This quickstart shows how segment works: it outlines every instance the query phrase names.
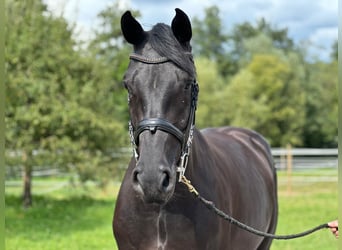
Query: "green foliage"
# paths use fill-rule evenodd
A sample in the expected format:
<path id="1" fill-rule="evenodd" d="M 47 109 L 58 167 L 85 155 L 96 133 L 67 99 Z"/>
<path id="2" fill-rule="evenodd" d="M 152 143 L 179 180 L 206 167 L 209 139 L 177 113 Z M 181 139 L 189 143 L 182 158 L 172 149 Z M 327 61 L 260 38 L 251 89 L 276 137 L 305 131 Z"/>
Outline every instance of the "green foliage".
<path id="1" fill-rule="evenodd" d="M 332 48 L 331 57 L 332 61 L 338 61 L 338 42 L 337 40 L 333 43 Z"/>
<path id="2" fill-rule="evenodd" d="M 97 77 L 100 77 L 99 82 L 104 83 L 112 89 L 112 95 L 111 102 L 109 106 L 109 110 L 115 109 L 115 113 L 114 116 L 121 121 L 128 121 L 127 91 L 123 88 L 122 83 L 123 76 L 128 66 L 129 60 L 129 54 L 133 48 L 125 42 L 121 34 L 120 20 L 122 14 L 119 10 L 119 2 L 115 2 L 99 13 L 98 17 L 101 23 L 100 29 L 94 31 L 95 37 L 90 43 L 88 49 L 90 52 L 92 58 L 96 58 L 96 65 Z M 137 17 L 140 15 L 138 11 L 132 11 L 133 15 Z M 124 129 L 126 129 L 128 123 L 124 122 Z M 101 89 L 106 92 L 107 90 L 102 87 Z M 91 91 L 92 87 L 88 89 Z"/>
<path id="3" fill-rule="evenodd" d="M 200 94 L 197 121 L 198 127 L 233 125 L 247 127 L 254 129 L 266 136 L 273 146 L 283 146 L 290 143 L 296 146 L 313 147 L 336 147 L 337 125 L 336 121 L 337 113 L 336 77 L 337 73 L 337 42 L 333 47 L 332 62 L 318 62 L 314 63 L 306 61 L 304 49 L 299 46 L 289 37 L 287 28 L 279 28 L 261 18 L 254 24 L 247 22 L 235 25 L 232 31 L 226 33 L 219 16 L 219 11 L 214 5 L 205 9 L 205 17 L 201 20 L 195 17 L 193 22 L 194 32 L 193 46 L 195 55 L 199 56 L 202 61 L 206 58 L 211 60 L 204 63 L 198 63 L 197 69 L 200 86 Z"/>
<path id="4" fill-rule="evenodd" d="M 301 134 L 304 122 L 304 93 L 299 83 L 296 79 L 295 75 L 290 64 L 281 60 L 274 55 L 256 54 L 248 66 L 237 74 L 232 80 L 225 90 L 225 100 L 229 100 L 227 111 L 227 119 L 231 125 L 251 128 L 257 131 L 266 137 L 270 142 L 273 147 L 285 146 L 288 142 L 294 145 L 301 145 Z"/>
<path id="5" fill-rule="evenodd" d="M 338 98 L 337 85 L 338 65 L 337 60 L 330 63 L 326 63 L 318 62 L 307 66 L 310 73 L 309 78 L 305 85 L 305 90 L 308 94 L 306 100 L 306 113 L 305 132 L 304 137 L 306 145 L 312 145 L 315 147 L 337 147 L 337 138 L 338 130 L 337 132 L 338 118 Z"/>
<path id="6" fill-rule="evenodd" d="M 220 75 L 217 64 L 202 58 L 196 61 L 200 89 L 199 104 L 197 122 L 198 127 L 215 126 L 223 126 L 227 125 L 247 127 L 255 130 L 264 135 L 270 142 L 272 146 L 284 146 L 289 143 L 299 146 L 303 145 L 303 136 L 305 117 L 305 101 L 306 93 L 303 84 L 306 76 L 305 69 L 300 56 L 293 52 L 285 53 L 282 50 L 272 47 L 272 40 L 263 34 L 246 40 L 244 45 L 246 52 L 244 58 L 241 58 L 241 69 L 231 80 L 225 80 Z"/>
<path id="7" fill-rule="evenodd" d="M 250 24 L 252 23 L 246 22 L 235 25 L 232 32 L 228 35 L 229 39 L 229 51 L 232 68 L 232 73 L 237 73 L 241 66 L 241 60 L 251 59 L 251 48 L 253 51 L 253 43 L 255 42 L 259 43 L 257 44 L 258 50 L 262 49 L 267 51 L 268 50 L 279 50 L 287 53 L 295 50 L 294 44 L 292 40 L 288 36 L 288 29 L 279 29 L 273 26 L 269 23 L 263 18 L 260 18 L 255 25 Z"/>
<path id="8" fill-rule="evenodd" d="M 288 35 L 288 31 L 286 28 L 280 29 L 274 26 L 263 18 L 257 20 L 255 26 L 248 22 L 241 23 L 234 26 L 232 32 L 226 32 L 221 20 L 218 6 L 213 5 L 205 8 L 205 15 L 203 19 L 193 18 L 193 41 L 194 55 L 199 56 L 206 57 L 216 62 L 218 66 L 220 74 L 225 77 L 230 77 L 237 73 L 241 67 L 241 60 L 247 57 L 251 58 L 247 51 L 245 44 L 246 40 L 252 39 L 258 36 L 263 35 L 270 39 L 270 43 L 268 45 L 264 44 L 264 48 L 267 49 L 274 48 L 286 52 L 290 52 L 296 50 L 293 40 Z"/>
<path id="9" fill-rule="evenodd" d="M 223 45 L 227 38 L 223 32 L 223 28 L 221 20 L 219 16 L 219 8 L 216 6 L 212 6 L 205 9 L 205 16 L 203 20 L 199 20 L 199 19 L 195 17 L 192 22 L 193 30 L 193 47 L 195 56 L 200 56 L 215 60 L 221 57 L 224 50 Z"/>
<path id="10" fill-rule="evenodd" d="M 214 61 L 217 65 L 219 73 L 224 76 L 230 75 L 236 73 L 236 65 L 232 63 L 232 59 L 230 54 L 226 52 L 225 47 L 227 47 L 228 35 L 224 32 L 224 28 L 222 22 L 220 18 L 220 12 L 217 6 L 213 5 L 208 7 L 204 9 L 205 15 L 201 21 L 198 17 L 194 17 L 192 22 L 193 32 L 192 44 L 193 48 L 193 52 L 196 57 L 204 57 Z"/>
<path id="11" fill-rule="evenodd" d="M 113 151 L 125 144 L 126 129 L 121 121 L 116 119 L 116 115 L 122 108 L 115 106 L 113 90 L 113 76 L 107 71 L 101 70 L 104 66 L 102 61 L 96 61 L 91 53 L 83 53 L 82 49 L 77 49 L 77 44 L 73 37 L 73 29 L 64 18 L 54 16 L 46 10 L 46 6 L 40 1 L 18 1 L 12 0 L 7 2 L 7 23 L 8 29 L 6 35 L 6 67 L 7 71 L 6 80 L 6 116 L 7 130 L 6 137 L 7 157 L 13 152 L 17 152 L 18 158 L 13 161 L 9 160 L 8 164 L 22 165 L 26 169 L 31 169 L 35 166 L 59 167 L 78 173 L 83 181 L 91 179 L 103 182 L 116 177 L 117 171 L 112 156 Z"/>
<path id="12" fill-rule="evenodd" d="M 197 71 L 197 78 L 200 87 L 198 104 L 198 108 L 196 112 L 196 127 L 201 128 L 209 127 L 214 125 L 223 124 L 223 118 L 222 99 L 221 90 L 224 88 L 225 84 L 224 80 L 218 72 L 218 68 L 216 63 L 206 58 L 202 57 L 195 60 Z"/>

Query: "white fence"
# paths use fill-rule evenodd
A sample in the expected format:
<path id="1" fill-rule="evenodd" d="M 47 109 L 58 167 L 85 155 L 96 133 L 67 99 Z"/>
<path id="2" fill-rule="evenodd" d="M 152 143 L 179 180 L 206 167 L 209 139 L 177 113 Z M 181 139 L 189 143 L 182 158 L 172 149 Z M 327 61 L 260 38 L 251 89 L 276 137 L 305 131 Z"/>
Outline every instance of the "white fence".
<path id="1" fill-rule="evenodd" d="M 272 153 L 276 166 L 277 170 L 284 170 L 290 167 L 294 170 L 305 169 L 332 168 L 338 168 L 338 149 L 336 148 L 323 149 L 315 148 L 293 148 L 287 147 L 289 148 L 273 148 Z"/>
<path id="2" fill-rule="evenodd" d="M 289 167 L 288 159 L 291 158 L 291 166 L 294 170 L 305 169 L 330 168 L 338 168 L 338 148 L 293 148 L 289 147 L 287 148 L 272 148 L 271 151 L 274 159 L 275 165 L 278 170 L 283 170 Z M 115 157 L 119 158 L 122 157 L 129 157 L 132 153 L 131 148 L 123 148 L 118 152 L 114 153 Z"/>
<path id="3" fill-rule="evenodd" d="M 275 148 L 271 149 L 277 171 L 286 171 L 287 180 L 283 178 L 278 179 L 278 183 L 287 185 L 287 189 L 290 194 L 294 183 L 301 183 L 301 185 L 308 183 L 325 182 L 337 182 L 337 174 L 334 173 L 338 166 L 338 149 L 329 149 L 295 148 L 294 149 L 288 148 Z M 5 181 L 6 188 L 16 188 L 22 186 L 22 181 L 16 179 L 22 175 L 22 169 L 19 165 L 18 167 L 8 167 L 6 170 L 6 183 Z M 43 167 L 45 168 L 34 168 L 32 175 L 38 177 L 61 176 L 65 175 L 69 177 L 70 173 L 63 172 L 57 168 Z M 321 176 L 307 176 L 303 177 L 297 176 L 293 176 L 293 171 L 301 170 L 324 169 L 333 169 L 333 171 L 329 171 Z M 35 194 L 41 194 L 51 192 L 59 189 L 67 185 L 70 181 L 62 180 L 60 182 L 54 183 L 49 182 L 49 186 L 40 191 L 35 191 Z M 128 160 L 132 153 L 131 148 L 124 148 L 116 152 L 113 153 L 112 157 L 124 161 Z M 123 165 L 122 171 L 126 170 L 126 164 Z M 36 186 L 40 184 L 35 181 Z M 11 178 L 16 177 L 15 180 Z"/>
<path id="4" fill-rule="evenodd" d="M 278 170 L 287 170 L 289 167 L 292 170 L 308 169 L 327 168 L 337 168 L 338 164 L 338 148 L 329 149 L 307 148 L 273 148 L 271 149 L 275 164 L 275 165 Z M 50 167 L 39 168 L 39 167 L 34 169 L 32 175 L 35 176 L 59 176 L 68 173 L 61 173 L 59 168 L 48 168 Z M 123 148 L 117 152 L 113 152 L 112 157 L 117 159 L 124 158 L 128 159 L 132 153 L 132 150 L 129 148 Z M 6 169 L 6 175 L 9 177 L 20 176 L 23 169 L 19 166 L 17 167 L 10 167 Z M 125 166 L 123 169 L 127 168 Z"/>

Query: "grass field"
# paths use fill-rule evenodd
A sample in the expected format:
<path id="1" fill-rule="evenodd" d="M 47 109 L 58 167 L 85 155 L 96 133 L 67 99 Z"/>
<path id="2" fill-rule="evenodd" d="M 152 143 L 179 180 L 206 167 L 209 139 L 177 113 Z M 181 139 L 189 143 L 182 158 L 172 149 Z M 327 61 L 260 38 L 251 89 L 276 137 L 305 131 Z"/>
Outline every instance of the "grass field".
<path id="1" fill-rule="evenodd" d="M 34 207 L 25 211 L 21 206 L 20 199 L 20 188 L 15 185 L 6 187 L 6 209 L 5 213 L 6 225 L 6 250 L 110 250 L 117 249 L 112 234 L 111 223 L 115 200 L 119 184 L 114 184 L 102 190 L 92 185 L 79 186 L 61 185 L 58 190 L 48 189 L 52 185 L 63 182 L 64 180 L 39 180 L 34 180 L 33 193 L 41 194 L 34 196 Z M 330 179 L 337 178 L 337 170 L 296 172 L 292 177 L 292 186 L 289 190 L 286 173 L 279 173 L 278 177 L 279 195 L 279 216 L 277 234 L 284 234 L 296 233 L 336 218 L 337 214 L 337 182 Z M 288 241 L 274 241 L 271 250 L 322 250 L 330 250 L 337 249 L 337 241 L 327 229 L 306 237 Z"/>

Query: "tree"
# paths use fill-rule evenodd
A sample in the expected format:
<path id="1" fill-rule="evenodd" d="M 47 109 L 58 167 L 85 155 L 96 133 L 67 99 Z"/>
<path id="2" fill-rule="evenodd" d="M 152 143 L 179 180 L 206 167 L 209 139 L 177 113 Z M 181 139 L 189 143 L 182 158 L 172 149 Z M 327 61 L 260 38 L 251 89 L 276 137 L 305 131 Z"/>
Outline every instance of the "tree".
<path id="1" fill-rule="evenodd" d="M 329 63 L 319 62 L 308 65 L 309 71 L 309 78 L 305 85 L 305 92 L 308 93 L 306 100 L 306 106 L 305 110 L 306 114 L 306 119 L 304 135 L 304 141 L 306 146 L 313 147 L 337 147 L 338 119 L 338 101 L 337 86 L 338 64 L 336 60 Z"/>
<path id="2" fill-rule="evenodd" d="M 271 54 L 254 54 L 250 63 L 234 77 L 224 92 L 225 100 L 230 100 L 226 110 L 227 118 L 227 123 L 236 126 L 248 127 L 257 131 L 263 135 L 268 139 L 272 146 L 284 146 L 288 143 L 295 145 L 302 145 L 302 130 L 304 122 L 304 93 L 292 68 L 288 61 Z"/>
<path id="3" fill-rule="evenodd" d="M 286 54 L 290 52 L 298 52 L 296 48 L 292 39 L 288 37 L 288 32 L 287 28 L 279 29 L 273 26 L 263 18 L 260 18 L 255 25 L 250 24 L 252 23 L 246 22 L 235 25 L 232 32 L 229 35 L 229 43 L 228 48 L 230 56 L 232 72 L 234 74 L 240 69 L 241 65 L 241 61 L 247 62 L 251 59 L 252 55 L 248 53 L 249 49 L 246 46 L 246 40 L 252 41 L 258 37 L 265 37 L 264 41 L 268 41 L 263 46 L 265 50 L 270 50 L 274 49 L 282 51 Z"/>
<path id="4" fill-rule="evenodd" d="M 121 145 L 123 132 L 121 123 L 115 121 L 109 108 L 111 98 L 110 87 L 99 80 L 93 58 L 89 57 L 80 50 L 75 49 L 76 43 L 73 38 L 73 30 L 63 17 L 56 17 L 47 11 L 46 5 L 41 1 L 27 1 L 9 0 L 6 6 L 7 24 L 11 28 L 7 30 L 5 43 L 6 47 L 6 112 L 5 117 L 7 125 L 6 139 L 7 157 L 11 152 L 19 156 L 14 162 L 10 160 L 7 162 L 22 165 L 24 170 L 24 180 L 23 205 L 28 208 L 32 203 L 31 185 L 33 168 L 37 166 L 54 166 L 78 173 L 82 180 L 94 179 L 101 180 L 105 177 L 113 176 L 116 170 L 112 167 L 111 151 Z M 105 90 L 96 91 L 99 86 Z"/>
<path id="5" fill-rule="evenodd" d="M 226 27 L 223 26 L 218 7 L 214 5 L 205 9 L 205 15 L 202 20 L 196 17 L 193 19 L 193 48 L 195 56 L 206 57 L 216 62 L 218 66 L 220 74 L 225 77 L 230 77 L 237 73 L 242 66 L 240 61 L 247 57 L 251 58 L 250 55 L 246 55 L 245 41 L 256 37 L 262 35 L 270 38 L 272 48 L 278 49 L 286 53 L 296 51 L 298 52 L 292 39 L 288 37 L 288 32 L 287 28 L 280 29 L 272 25 L 263 18 L 257 20 L 256 24 L 254 25 L 248 22 L 235 25 L 231 32 L 226 31 Z"/>
<path id="6" fill-rule="evenodd" d="M 337 61 L 338 59 L 338 41 L 335 41 L 332 46 L 332 48 L 331 57 L 332 61 Z"/>
<path id="7" fill-rule="evenodd" d="M 270 38 L 272 42 L 273 47 L 282 50 L 286 52 L 290 51 L 294 49 L 294 44 L 293 40 L 288 37 L 288 28 L 281 29 L 277 29 L 279 28 L 272 26 L 272 24 L 268 22 L 263 18 L 260 19 L 256 21 L 256 25 L 253 25 L 248 22 L 245 22 L 241 24 L 237 24 L 234 28 L 232 33 L 229 37 L 233 42 L 233 52 L 237 55 L 241 55 L 237 57 L 239 57 L 244 54 L 243 49 L 243 43 L 245 39 L 249 39 L 257 36 L 263 34 Z"/>
<path id="8" fill-rule="evenodd" d="M 315 147 L 331 147 L 336 146 L 336 129 L 337 105 L 336 84 L 338 48 L 337 42 L 333 43 L 331 58 L 331 62 L 309 61 L 306 47 L 297 44 L 291 39 L 287 28 L 278 28 L 262 18 L 253 23 L 247 22 L 235 25 L 231 32 L 225 32 L 225 28 L 222 24 L 218 7 L 212 6 L 205 10 L 205 15 L 203 19 L 195 18 L 193 24 L 193 46 L 197 64 L 198 79 L 201 87 L 197 123 L 198 127 L 228 125 L 247 126 L 265 134 L 274 146 L 285 146 L 288 142 L 298 146 Z"/>
<path id="9" fill-rule="evenodd" d="M 129 117 L 128 116 L 127 93 L 122 84 L 122 80 L 126 69 L 127 69 L 129 61 L 129 54 L 132 49 L 130 45 L 124 41 L 121 31 L 120 23 L 122 12 L 120 8 L 120 2 L 118 1 L 109 6 L 98 14 L 98 19 L 101 24 L 99 29 L 94 30 L 95 35 L 93 40 L 90 43 L 88 49 L 92 58 L 96 58 L 96 66 L 97 76 L 101 78 L 100 82 L 106 83 L 107 85 L 111 86 L 112 97 L 109 109 L 115 112 L 115 117 L 123 121 L 128 121 Z M 137 17 L 140 16 L 139 12 L 132 10 L 133 15 Z M 123 122 L 125 130 L 127 127 L 127 123 Z"/>
<path id="10" fill-rule="evenodd" d="M 193 37 L 192 41 L 194 53 L 197 56 L 205 57 L 214 60 L 218 60 L 221 56 L 224 51 L 223 45 L 227 37 L 223 32 L 223 28 L 221 20 L 219 16 L 219 8 L 216 6 L 212 6 L 205 9 L 205 16 L 203 20 L 201 20 L 196 17 L 194 18 L 192 23 L 193 27 Z"/>
<path id="11" fill-rule="evenodd" d="M 224 100 L 221 93 L 225 86 L 225 82 L 221 75 L 220 75 L 218 67 L 216 63 L 204 57 L 200 57 L 195 60 L 197 71 L 197 80 L 199 83 L 200 92 L 199 90 L 198 108 L 196 114 L 196 127 L 202 128 L 211 126 L 218 126 L 223 124 L 225 111 L 224 110 Z"/>
<path id="12" fill-rule="evenodd" d="M 217 65 L 220 74 L 224 76 L 232 73 L 232 69 L 233 65 L 231 64 L 230 55 L 226 50 L 225 47 L 228 41 L 228 35 L 224 32 L 225 28 L 222 23 L 220 16 L 219 8 L 214 5 L 205 9 L 205 17 L 201 20 L 195 16 L 192 23 L 193 29 L 193 37 L 192 41 L 193 51 L 195 57 L 204 57 L 214 61 Z"/>

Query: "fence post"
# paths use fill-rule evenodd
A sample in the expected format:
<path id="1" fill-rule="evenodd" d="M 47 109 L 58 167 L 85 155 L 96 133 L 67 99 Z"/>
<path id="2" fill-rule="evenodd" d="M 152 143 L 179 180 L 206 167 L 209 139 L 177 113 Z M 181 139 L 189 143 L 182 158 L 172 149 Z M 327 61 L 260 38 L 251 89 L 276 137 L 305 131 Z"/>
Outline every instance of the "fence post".
<path id="1" fill-rule="evenodd" d="M 286 150 L 287 148 L 286 158 L 287 176 L 287 194 L 290 195 L 292 191 L 292 148 L 290 144 L 287 144 Z"/>

